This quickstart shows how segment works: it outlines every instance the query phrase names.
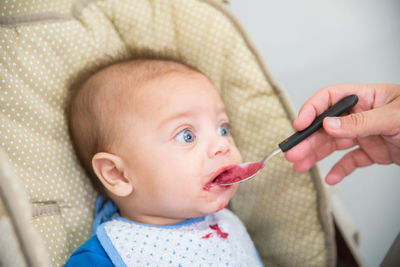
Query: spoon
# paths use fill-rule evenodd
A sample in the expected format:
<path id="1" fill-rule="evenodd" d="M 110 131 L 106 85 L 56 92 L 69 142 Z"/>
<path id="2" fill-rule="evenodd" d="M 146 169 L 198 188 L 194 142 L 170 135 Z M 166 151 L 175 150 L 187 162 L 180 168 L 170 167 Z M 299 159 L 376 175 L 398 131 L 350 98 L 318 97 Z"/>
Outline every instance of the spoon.
<path id="1" fill-rule="evenodd" d="M 254 177 L 265 165 L 265 163 L 280 152 L 285 152 L 292 148 L 322 127 L 324 118 L 328 116 L 331 117 L 338 116 L 353 107 L 358 101 L 358 95 L 350 95 L 342 99 L 327 110 L 315 118 L 315 119 L 310 126 L 303 130 L 295 133 L 286 139 L 278 145 L 279 147 L 260 161 L 243 163 L 227 170 L 221 173 L 214 181 L 216 183 L 222 186 L 227 186 L 246 181 Z"/>

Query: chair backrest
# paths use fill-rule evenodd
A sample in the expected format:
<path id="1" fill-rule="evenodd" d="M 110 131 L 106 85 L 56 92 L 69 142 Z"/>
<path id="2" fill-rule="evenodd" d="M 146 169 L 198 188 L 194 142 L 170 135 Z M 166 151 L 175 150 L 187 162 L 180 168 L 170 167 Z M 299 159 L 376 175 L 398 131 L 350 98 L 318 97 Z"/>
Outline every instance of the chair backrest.
<path id="1" fill-rule="evenodd" d="M 90 236 L 96 194 L 82 169 L 78 163 L 70 142 L 63 110 L 70 86 L 83 71 L 124 58 L 133 58 L 144 53 L 167 54 L 195 66 L 207 75 L 217 87 L 226 105 L 231 122 L 234 138 L 245 160 L 257 160 L 274 149 L 279 142 L 292 132 L 291 123 L 293 112 L 285 95 L 272 79 L 254 48 L 243 30 L 225 7 L 215 1 L 185 0 L 92 0 L 44 0 L 35 2 L 27 1 L 5 1 L 0 14 L 0 145 L 15 176 L 8 182 L 19 181 L 24 189 L 8 196 L 1 191 L 3 203 L 9 203 L 22 196 L 29 202 L 30 221 L 48 252 L 49 264 L 62 265 L 73 251 Z M 335 249 L 332 223 L 323 188 L 317 170 L 302 174 L 294 173 L 282 156 L 271 161 L 259 177 L 241 185 L 230 206 L 245 223 L 265 263 L 272 266 L 331 266 L 335 264 Z M 12 206 L 6 206 L 0 212 L 0 219 L 18 218 L 12 214 L 19 213 Z M 27 248 L 35 246 L 35 242 L 24 241 Z"/>

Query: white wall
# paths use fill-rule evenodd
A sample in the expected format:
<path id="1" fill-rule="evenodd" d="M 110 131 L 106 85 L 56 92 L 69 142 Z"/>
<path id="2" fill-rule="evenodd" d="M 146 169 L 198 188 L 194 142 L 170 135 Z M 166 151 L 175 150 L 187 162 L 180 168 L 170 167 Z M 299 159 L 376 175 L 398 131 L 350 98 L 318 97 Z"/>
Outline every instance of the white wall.
<path id="1" fill-rule="evenodd" d="M 272 75 L 286 91 L 298 110 L 307 98 L 320 88 L 339 83 L 400 83 L 400 1 L 396 0 L 268 0 L 231 0 L 230 8 L 244 27 L 262 55 Z M 378 266 L 400 230 L 400 169 L 399 165 L 375 166 L 357 170 L 336 187 L 340 198 L 361 232 L 360 241 L 360 250 L 368 267 Z M 319 163 L 322 174 L 326 175 L 330 168 L 342 154 L 337 153 Z"/>

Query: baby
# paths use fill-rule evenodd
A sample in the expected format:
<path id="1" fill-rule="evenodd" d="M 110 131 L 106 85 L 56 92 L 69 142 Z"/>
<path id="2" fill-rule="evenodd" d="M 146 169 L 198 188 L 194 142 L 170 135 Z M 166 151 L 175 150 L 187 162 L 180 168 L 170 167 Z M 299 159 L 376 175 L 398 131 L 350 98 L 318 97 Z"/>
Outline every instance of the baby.
<path id="1" fill-rule="evenodd" d="M 71 266 L 99 265 L 104 266 L 160 266 L 171 265 L 176 266 L 211 265 L 258 266 L 263 265 L 244 226 L 234 214 L 225 208 L 239 185 L 221 186 L 213 181 L 224 171 L 242 162 L 241 156 L 230 133 L 228 117 L 223 103 L 216 89 L 207 77 L 190 67 L 171 60 L 141 59 L 117 63 L 95 73 L 72 95 L 68 115 L 70 131 L 78 157 L 89 173 L 96 188 L 110 200 L 104 204 L 98 199 L 93 237 L 72 254 L 66 265 Z"/>

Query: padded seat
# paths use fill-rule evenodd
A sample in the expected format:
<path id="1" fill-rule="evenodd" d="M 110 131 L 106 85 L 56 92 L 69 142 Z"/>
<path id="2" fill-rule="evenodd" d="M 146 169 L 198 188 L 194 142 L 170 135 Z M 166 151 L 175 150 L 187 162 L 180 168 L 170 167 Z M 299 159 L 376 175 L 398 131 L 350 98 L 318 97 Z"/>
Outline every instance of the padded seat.
<path id="1" fill-rule="evenodd" d="M 218 89 L 226 105 L 232 126 L 232 133 L 245 161 L 257 160 L 273 150 L 279 142 L 293 132 L 291 123 L 295 115 L 285 94 L 274 81 L 240 25 L 221 3 L 214 1 L 188 0 L 57 0 L 25 1 L 5 0 L 0 12 L 0 145 L 2 151 L 0 179 L 1 198 L 0 219 L 0 231 L 10 233 L 10 239 L 15 241 L 15 248 L 4 249 L 11 242 L 0 237 L 1 259 L 5 265 L 7 254 L 22 264 L 37 266 L 62 266 L 73 251 L 90 237 L 96 193 L 78 162 L 69 139 L 64 111 L 66 100 L 71 86 L 84 72 L 123 58 L 133 58 L 149 54 L 167 55 L 186 62 L 198 68 L 209 77 Z M 288 162 L 281 155 L 274 158 L 257 178 L 242 184 L 229 206 L 244 222 L 266 266 L 334 266 L 336 261 L 333 222 L 324 189 L 317 169 L 301 174 L 294 172 Z"/>

